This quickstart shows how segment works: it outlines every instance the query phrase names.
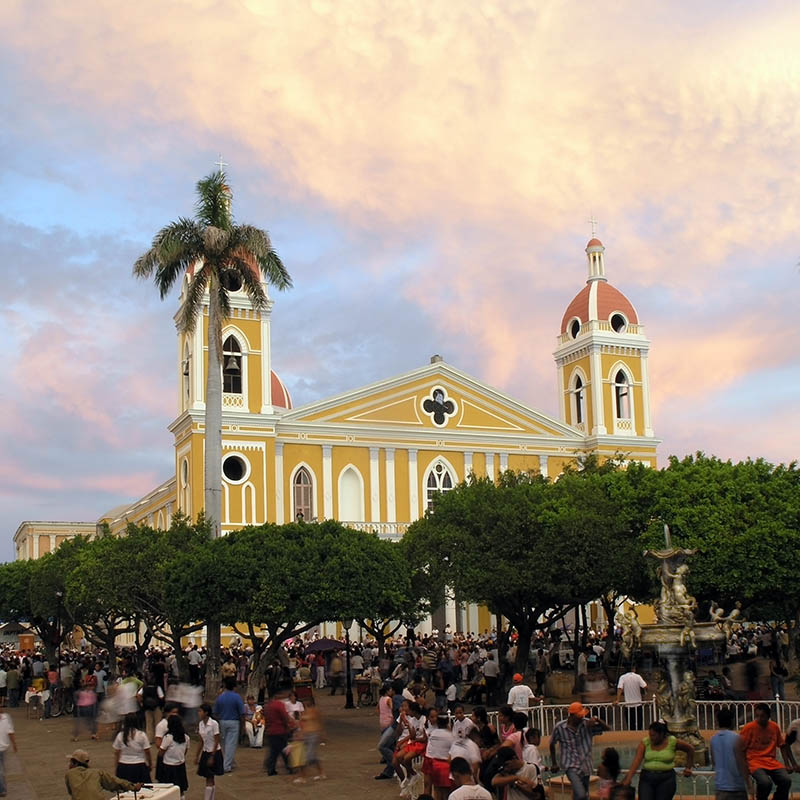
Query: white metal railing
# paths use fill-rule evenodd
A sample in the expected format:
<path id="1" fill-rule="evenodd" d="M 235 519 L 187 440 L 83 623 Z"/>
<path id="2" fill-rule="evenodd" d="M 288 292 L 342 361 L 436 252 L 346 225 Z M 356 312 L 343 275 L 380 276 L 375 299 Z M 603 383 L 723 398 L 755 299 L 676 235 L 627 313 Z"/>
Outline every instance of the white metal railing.
<path id="1" fill-rule="evenodd" d="M 754 719 L 754 711 L 757 704 L 766 702 L 772 708 L 772 718 L 783 730 L 794 720 L 800 718 L 800 701 L 783 701 L 776 698 L 772 700 L 726 700 L 696 701 L 696 719 L 698 730 L 717 730 L 716 714 L 722 708 L 729 708 L 734 715 L 734 727 L 738 728 Z M 659 718 L 654 697 L 637 709 L 621 704 L 607 703 L 584 703 L 590 714 L 603 720 L 613 730 L 646 730 L 651 722 Z M 538 728 L 543 736 L 550 736 L 556 723 L 568 718 L 568 704 L 547 704 L 541 702 L 528 709 L 529 726 Z M 489 711 L 490 723 L 497 727 L 497 711 Z"/>
<path id="2" fill-rule="evenodd" d="M 410 524 L 409 522 L 374 522 L 352 521 L 341 521 L 343 525 L 357 530 L 376 533 L 380 538 L 387 539 L 399 539 L 406 533 Z"/>

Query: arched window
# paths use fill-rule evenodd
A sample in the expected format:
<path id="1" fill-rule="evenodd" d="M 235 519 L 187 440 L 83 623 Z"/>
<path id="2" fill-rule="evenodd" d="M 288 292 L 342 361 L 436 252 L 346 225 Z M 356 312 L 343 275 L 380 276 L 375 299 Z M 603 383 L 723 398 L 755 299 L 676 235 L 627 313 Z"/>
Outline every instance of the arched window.
<path id="1" fill-rule="evenodd" d="M 620 369 L 617 373 L 614 380 L 615 400 L 615 410 L 617 419 L 630 419 L 630 387 L 628 378 L 624 371 Z"/>
<path id="2" fill-rule="evenodd" d="M 311 521 L 314 517 L 313 506 L 313 483 L 310 475 L 308 471 L 305 467 L 301 467 L 295 474 L 293 480 L 293 492 L 294 510 L 295 520 Z"/>
<path id="3" fill-rule="evenodd" d="M 453 478 L 445 465 L 440 461 L 438 461 L 428 475 L 426 483 L 426 509 L 431 509 L 435 498 L 438 493 L 452 490 L 454 486 Z"/>
<path id="4" fill-rule="evenodd" d="M 350 464 L 341 473 L 339 479 L 339 508 L 338 519 L 349 521 L 364 521 L 364 494 L 363 481 L 358 471 Z"/>
<path id="5" fill-rule="evenodd" d="M 585 390 L 583 382 L 580 375 L 576 375 L 574 380 L 573 389 L 574 404 L 573 407 L 573 420 L 574 424 L 579 425 L 583 424 L 585 420 Z"/>
<path id="6" fill-rule="evenodd" d="M 230 394 L 242 394 L 242 357 L 240 344 L 234 336 L 229 335 L 223 343 L 223 392 Z"/>

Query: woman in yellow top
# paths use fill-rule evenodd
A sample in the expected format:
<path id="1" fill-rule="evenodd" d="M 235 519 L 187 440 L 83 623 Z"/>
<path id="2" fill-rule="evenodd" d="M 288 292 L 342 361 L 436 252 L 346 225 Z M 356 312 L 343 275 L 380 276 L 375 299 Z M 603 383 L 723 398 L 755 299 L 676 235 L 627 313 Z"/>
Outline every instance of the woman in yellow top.
<path id="1" fill-rule="evenodd" d="M 639 745 L 632 764 L 623 781 L 624 785 L 629 786 L 640 765 L 642 769 L 639 782 L 639 800 L 671 800 L 676 793 L 675 758 L 677 749 L 686 753 L 686 766 L 683 772 L 684 776 L 691 776 L 694 762 L 694 750 L 691 745 L 669 734 L 666 724 L 659 721 L 651 724 L 648 731 L 649 735 Z"/>

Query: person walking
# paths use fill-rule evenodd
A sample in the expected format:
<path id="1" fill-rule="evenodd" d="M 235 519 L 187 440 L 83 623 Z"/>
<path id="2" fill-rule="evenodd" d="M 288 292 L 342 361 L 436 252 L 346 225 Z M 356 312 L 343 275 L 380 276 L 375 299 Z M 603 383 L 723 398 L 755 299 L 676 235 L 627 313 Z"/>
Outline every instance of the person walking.
<path id="1" fill-rule="evenodd" d="M 268 750 L 265 765 L 268 776 L 277 775 L 277 759 L 282 757 L 287 770 L 291 775 L 291 769 L 286 752 L 290 734 L 293 726 L 284 701 L 289 693 L 283 688 L 279 688 L 272 697 L 264 709 L 265 723 L 265 733 L 268 744 Z"/>
<path id="2" fill-rule="evenodd" d="M 733 731 L 733 712 L 728 708 L 721 708 L 717 714 L 719 732 L 712 737 L 710 742 L 711 756 L 715 777 L 716 800 L 747 800 L 747 780 L 749 773 L 741 737 Z"/>
<path id="3" fill-rule="evenodd" d="M 3 711 L 0 711 L 0 797 L 5 797 L 7 793 L 7 786 L 5 776 L 5 755 L 8 749 L 12 748 L 15 753 L 17 752 L 17 747 L 13 723 L 10 716 Z"/>
<path id="4" fill-rule="evenodd" d="M 589 779 L 593 771 L 592 750 L 592 738 L 610 729 L 608 725 L 597 717 L 588 717 L 588 710 L 577 700 L 568 707 L 568 718 L 557 723 L 554 727 L 550 740 L 550 753 L 552 769 L 556 772 L 559 767 L 564 770 L 572 788 L 573 800 L 587 800 L 588 795 Z M 556 746 L 559 750 L 557 759 Z"/>
<path id="5" fill-rule="evenodd" d="M 150 783 L 151 762 L 150 743 L 144 731 L 140 729 L 138 714 L 130 713 L 125 716 L 122 729 L 115 738 L 112 745 L 114 751 L 116 767 L 115 773 L 118 778 L 134 783 Z"/>
<path id="6" fill-rule="evenodd" d="M 632 730 L 641 730 L 643 726 L 643 691 L 647 688 L 647 684 L 638 672 L 637 664 L 632 662 L 630 670 L 618 679 L 616 697 L 614 702 L 616 706 L 623 698 L 627 721 L 627 729 Z"/>
<path id="7" fill-rule="evenodd" d="M 671 800 L 674 796 L 677 787 L 675 773 L 675 762 L 676 750 L 686 753 L 686 764 L 683 774 L 688 777 L 692 775 L 694 760 L 694 748 L 690 744 L 670 735 L 665 723 L 657 721 L 649 725 L 648 734 L 639 745 L 633 761 L 622 783 L 626 786 L 630 786 L 634 775 L 642 767 L 639 783 L 639 800 Z"/>
<path id="8" fill-rule="evenodd" d="M 244 722 L 245 714 L 244 704 L 241 697 L 235 690 L 235 678 L 230 676 L 225 678 L 224 683 L 225 689 L 219 695 L 214 703 L 213 712 L 215 718 L 219 724 L 223 756 L 223 765 L 224 773 L 229 773 L 235 768 L 234 760 L 240 734 Z"/>
<path id="9" fill-rule="evenodd" d="M 536 685 L 535 694 L 538 696 L 544 696 L 545 686 L 547 675 L 550 670 L 550 666 L 549 661 L 545 653 L 543 648 L 538 648 L 535 663 L 535 673 Z"/>
<path id="10" fill-rule="evenodd" d="M 194 762 L 198 765 L 197 774 L 204 778 L 206 783 L 204 795 L 204 800 L 214 800 L 215 792 L 215 777 L 224 774 L 222 754 L 220 743 L 220 729 L 217 721 L 213 719 L 211 706 L 204 702 L 198 709 L 198 732 L 200 739 Z"/>
<path id="11" fill-rule="evenodd" d="M 499 671 L 499 665 L 495 659 L 493 654 L 489 653 L 486 661 L 481 668 L 486 682 L 487 706 L 497 705 L 496 691 L 498 683 Z"/>
<path id="12" fill-rule="evenodd" d="M 773 800 L 788 800 L 791 784 L 791 780 L 786 767 L 793 770 L 797 768 L 793 754 L 783 737 L 779 726 L 770 719 L 771 713 L 770 705 L 759 702 L 755 707 L 754 714 L 755 719 L 742 727 L 740 734 L 748 769 L 756 784 L 756 800 L 768 800 L 774 782 L 775 788 Z M 779 747 L 783 755 L 785 766 L 776 759 Z"/>
<path id="13" fill-rule="evenodd" d="M 529 686 L 523 682 L 525 677 L 520 673 L 513 674 L 513 684 L 508 693 L 507 702 L 515 712 L 522 712 L 528 715 L 530 705 L 532 700 L 535 700 L 535 695 Z"/>

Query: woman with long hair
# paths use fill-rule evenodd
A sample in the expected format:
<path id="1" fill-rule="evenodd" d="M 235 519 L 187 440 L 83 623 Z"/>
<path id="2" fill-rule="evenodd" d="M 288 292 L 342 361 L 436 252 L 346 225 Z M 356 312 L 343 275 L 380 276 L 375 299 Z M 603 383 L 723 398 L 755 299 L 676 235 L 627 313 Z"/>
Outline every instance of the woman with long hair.
<path id="1" fill-rule="evenodd" d="M 138 715 L 134 713 L 129 713 L 124 716 L 122 729 L 117 735 L 112 744 L 115 753 L 116 777 L 134 783 L 149 783 L 151 779 L 150 774 L 151 764 L 150 743 L 145 733 L 141 730 Z"/>
<path id="2" fill-rule="evenodd" d="M 195 762 L 198 766 L 197 774 L 205 778 L 206 784 L 204 800 L 214 800 L 215 790 L 215 777 L 224 773 L 223 762 L 220 741 L 220 731 L 219 724 L 212 717 L 212 707 L 207 703 L 203 703 L 198 710 L 198 732 L 200 739 L 196 755 Z"/>
<path id="3" fill-rule="evenodd" d="M 167 718 L 167 733 L 162 739 L 160 749 L 162 760 L 161 782 L 177 785 L 180 789 L 182 799 L 188 789 L 188 781 L 185 762 L 189 744 L 189 738 L 186 734 L 180 716 L 176 714 Z"/>

